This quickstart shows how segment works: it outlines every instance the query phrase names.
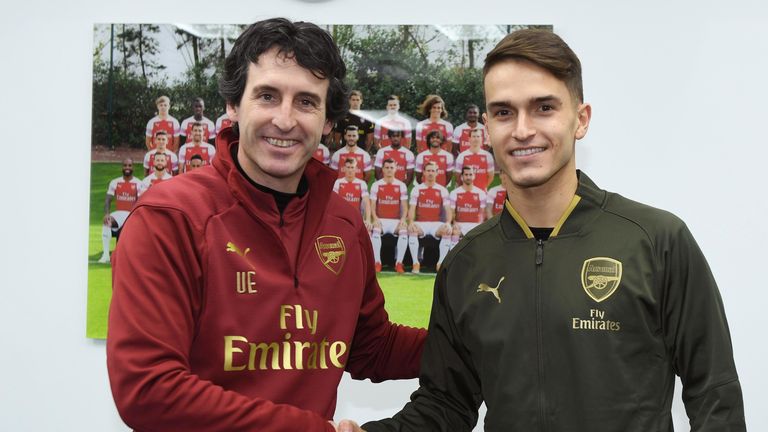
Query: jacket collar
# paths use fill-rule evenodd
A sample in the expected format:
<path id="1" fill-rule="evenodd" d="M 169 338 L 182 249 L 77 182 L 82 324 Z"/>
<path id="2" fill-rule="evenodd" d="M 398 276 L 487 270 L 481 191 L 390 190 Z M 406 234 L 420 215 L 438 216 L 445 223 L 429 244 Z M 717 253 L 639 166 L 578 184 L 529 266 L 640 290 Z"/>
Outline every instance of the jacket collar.
<path id="1" fill-rule="evenodd" d="M 603 207 L 605 203 L 607 192 L 599 188 L 584 172 L 577 170 L 578 184 L 576 192 L 570 204 L 566 209 L 557 224 L 554 228 L 550 238 L 578 233 L 581 229 L 600 214 L 594 211 Z M 511 239 L 534 239 L 533 233 L 523 219 L 507 199 L 505 203 L 505 209 L 500 216 L 500 223 L 505 236 Z"/>

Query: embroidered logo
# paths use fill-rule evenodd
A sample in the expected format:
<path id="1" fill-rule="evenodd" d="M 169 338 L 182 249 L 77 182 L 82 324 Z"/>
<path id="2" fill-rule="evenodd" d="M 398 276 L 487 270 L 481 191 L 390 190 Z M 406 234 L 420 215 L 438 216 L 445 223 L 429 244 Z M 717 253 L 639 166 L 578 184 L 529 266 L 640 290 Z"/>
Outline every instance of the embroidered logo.
<path id="1" fill-rule="evenodd" d="M 346 257 L 346 251 L 344 243 L 341 237 L 328 235 L 317 237 L 315 244 L 316 250 L 323 265 L 336 275 L 340 273 L 343 267 Z"/>
<path id="2" fill-rule="evenodd" d="M 245 258 L 245 254 L 246 255 L 250 252 L 250 248 L 246 248 L 244 252 L 232 242 L 231 241 L 227 243 L 226 247 L 226 251 L 229 252 L 233 252 L 242 257 Z"/>
<path id="3" fill-rule="evenodd" d="M 581 283 L 587 295 L 597 302 L 601 302 L 607 299 L 618 289 L 622 275 L 622 264 L 620 261 L 606 257 L 594 257 L 584 261 L 581 273 Z"/>
<path id="4" fill-rule="evenodd" d="M 483 283 L 479 284 L 476 292 L 489 292 L 497 299 L 498 303 L 501 303 L 501 300 L 499 292 L 500 285 L 503 281 L 506 278 L 502 276 L 498 282 L 495 287 L 491 287 L 487 284 Z"/>

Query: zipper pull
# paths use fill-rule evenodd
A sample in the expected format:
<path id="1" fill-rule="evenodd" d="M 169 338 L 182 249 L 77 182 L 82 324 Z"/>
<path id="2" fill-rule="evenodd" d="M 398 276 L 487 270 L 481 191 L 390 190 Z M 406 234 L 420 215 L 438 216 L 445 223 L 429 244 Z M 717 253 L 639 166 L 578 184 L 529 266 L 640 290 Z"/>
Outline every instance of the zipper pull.
<path id="1" fill-rule="evenodd" d="M 539 239 L 538 241 L 537 239 L 537 244 L 535 262 L 536 265 L 541 265 L 543 262 L 543 240 Z"/>

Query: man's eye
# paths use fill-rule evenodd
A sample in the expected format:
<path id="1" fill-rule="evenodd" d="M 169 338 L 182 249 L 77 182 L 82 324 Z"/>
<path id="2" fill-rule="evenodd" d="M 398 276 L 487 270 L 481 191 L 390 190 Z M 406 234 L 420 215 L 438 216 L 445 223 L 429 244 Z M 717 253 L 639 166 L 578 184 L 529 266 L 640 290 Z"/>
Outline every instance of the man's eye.
<path id="1" fill-rule="evenodd" d="M 554 110 L 554 108 L 552 105 L 544 104 L 540 106 L 539 110 L 543 112 Z"/>
<path id="2" fill-rule="evenodd" d="M 267 102 L 272 101 L 275 99 L 273 95 L 268 93 L 263 93 L 258 96 L 259 100 L 260 99 Z"/>

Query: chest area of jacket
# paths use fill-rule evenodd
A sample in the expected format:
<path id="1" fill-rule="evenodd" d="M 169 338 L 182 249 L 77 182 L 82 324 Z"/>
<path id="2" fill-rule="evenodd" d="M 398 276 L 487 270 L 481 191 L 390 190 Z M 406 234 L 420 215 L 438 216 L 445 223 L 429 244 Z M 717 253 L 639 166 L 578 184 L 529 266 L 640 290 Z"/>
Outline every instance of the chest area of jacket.
<path id="1" fill-rule="evenodd" d="M 209 334 L 213 337 L 224 335 L 237 335 L 248 339 L 252 336 L 279 338 L 286 338 L 321 339 L 331 336 L 335 339 L 348 338 L 355 323 L 363 293 L 365 269 L 357 236 L 350 224 L 340 223 L 338 218 L 324 220 L 317 231 L 312 234 L 301 232 L 302 225 L 290 228 L 299 232 L 289 233 L 281 232 L 280 227 L 266 225 L 250 217 L 243 211 L 232 211 L 210 221 L 205 232 L 207 248 L 203 273 L 203 305 L 201 321 L 211 323 L 207 328 L 201 328 L 201 334 Z M 290 236 L 295 236 L 299 239 L 295 247 L 287 247 L 284 243 Z"/>
<path id="2" fill-rule="evenodd" d="M 449 293 L 458 325 L 468 338 L 502 345 L 514 341 L 534 341 L 543 337 L 596 341 L 603 340 L 609 345 L 625 339 L 646 339 L 658 332 L 661 325 L 661 302 L 662 292 L 655 269 L 656 264 L 651 245 L 640 236 L 631 239 L 609 232 L 586 235 L 563 237 L 542 242 L 531 240 L 506 241 L 498 240 L 484 248 L 472 248 L 459 255 L 453 265 L 468 269 L 450 281 Z"/>

